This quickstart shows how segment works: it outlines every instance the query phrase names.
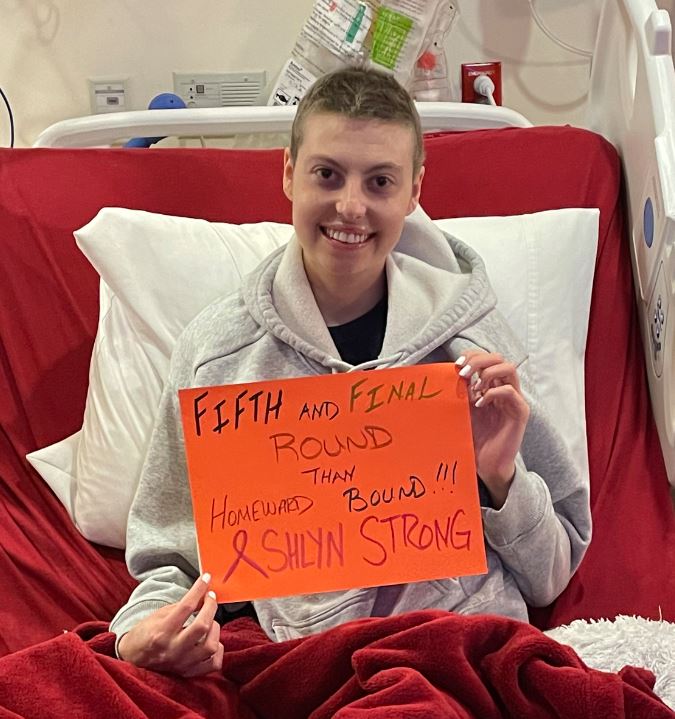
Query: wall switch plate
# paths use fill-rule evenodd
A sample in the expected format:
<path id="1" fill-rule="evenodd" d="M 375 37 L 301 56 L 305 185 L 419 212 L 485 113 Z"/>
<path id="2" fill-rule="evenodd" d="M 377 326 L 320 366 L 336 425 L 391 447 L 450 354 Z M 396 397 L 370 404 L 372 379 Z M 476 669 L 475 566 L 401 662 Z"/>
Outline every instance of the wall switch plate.
<path id="1" fill-rule="evenodd" d="M 474 90 L 474 80 L 480 75 L 488 75 L 494 84 L 495 88 L 493 95 L 496 105 L 502 105 L 501 61 L 492 61 L 490 62 L 464 63 L 461 66 L 462 102 L 466 102 L 484 104 L 489 104 L 489 100 L 485 96 L 478 93 Z"/>
<path id="2" fill-rule="evenodd" d="M 252 71 L 246 72 L 212 73 L 173 73 L 174 92 L 183 99 L 188 107 L 200 107 L 249 106 L 260 102 L 262 93 L 266 83 L 266 71 Z"/>
<path id="3" fill-rule="evenodd" d="M 127 78 L 107 78 L 89 79 L 90 101 L 90 105 L 92 114 L 119 112 L 128 110 Z"/>

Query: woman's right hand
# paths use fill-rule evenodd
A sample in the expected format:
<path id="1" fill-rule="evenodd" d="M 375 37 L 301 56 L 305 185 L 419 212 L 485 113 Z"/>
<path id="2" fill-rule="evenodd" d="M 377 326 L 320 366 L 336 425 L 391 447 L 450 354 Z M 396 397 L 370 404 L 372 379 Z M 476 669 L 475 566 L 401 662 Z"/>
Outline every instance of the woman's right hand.
<path id="1" fill-rule="evenodd" d="M 215 593 L 208 590 L 211 575 L 204 574 L 197 580 L 180 601 L 162 608 L 142 620 L 121 638 L 118 644 L 118 653 L 121 658 L 140 667 L 162 672 L 168 672 L 187 677 L 199 676 L 222 669 L 223 647 L 219 640 L 221 627 L 214 619 L 218 606 Z M 195 619 L 185 627 L 186 621 L 196 612 Z"/>

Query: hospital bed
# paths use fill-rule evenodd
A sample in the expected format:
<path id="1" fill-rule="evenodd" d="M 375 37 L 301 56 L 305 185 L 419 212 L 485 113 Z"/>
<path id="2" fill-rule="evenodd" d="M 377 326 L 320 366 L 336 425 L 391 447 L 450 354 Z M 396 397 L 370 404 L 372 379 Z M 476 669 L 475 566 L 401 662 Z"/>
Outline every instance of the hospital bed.
<path id="1" fill-rule="evenodd" d="M 48 127 L 31 150 L 0 150 L 0 241 L 3 248 L 0 287 L 0 582 L 0 717 L 9 716 L 238 716 L 361 716 L 408 716 L 406 704 L 414 700 L 430 716 L 586 716 L 593 696 L 606 708 L 603 716 L 671 716 L 650 694 L 644 673 L 595 674 L 546 636 L 497 618 L 467 618 L 429 611 L 349 625 L 311 639 L 270 644 L 246 617 L 223 627 L 225 675 L 187 683 L 134 668 L 115 660 L 106 624 L 134 587 L 120 549 L 87 540 L 67 512 L 69 497 L 47 484 L 24 457 L 80 432 L 91 380 L 92 348 L 100 342 L 104 297 L 97 273 L 76 244 L 72 233 L 90 223 L 103 207 L 121 207 L 162 217 L 199 218 L 210 223 L 289 223 L 290 207 L 282 193 L 280 149 L 167 149 L 144 151 L 100 148 L 125 137 L 288 130 L 292 109 L 251 107 L 244 116 L 225 110 L 152 111 L 82 119 Z M 641 646 L 645 659 L 623 662 L 649 666 L 649 651 L 675 621 L 675 519 L 667 478 L 675 485 L 675 343 L 669 311 L 675 301 L 675 259 L 673 255 L 675 140 L 672 127 L 675 105 L 670 20 L 649 1 L 625 0 L 604 5 L 594 57 L 587 128 L 537 127 L 507 108 L 426 104 L 421 107 L 426 131 L 427 169 L 421 204 L 432 219 L 523 216 L 572 208 L 600 208 L 583 355 L 583 404 L 594 537 L 585 559 L 564 593 L 548 608 L 531 608 L 532 623 L 542 629 L 607 620 L 635 615 L 655 630 Z M 568 302 L 586 290 L 577 278 L 569 287 Z M 626 643 L 624 637 L 612 650 L 620 658 Z M 528 300 L 535 310 L 543 285 Z M 450 661 L 462 686 L 451 683 Z M 76 438 L 67 451 L 78 452 Z"/>
<path id="2" fill-rule="evenodd" d="M 670 481 L 675 487 L 675 332 L 668 330 L 668 312 L 674 300 L 675 261 L 672 251 L 675 213 L 673 187 L 675 166 L 673 125 L 675 104 L 671 50 L 672 30 L 668 13 L 643 0 L 605 2 L 599 25 L 591 74 L 586 127 L 602 135 L 612 143 L 620 154 L 626 184 L 628 221 L 638 303 L 652 403 Z M 255 107 L 181 111 L 179 119 L 160 110 L 93 116 L 57 123 L 43 132 L 35 143 L 36 147 L 82 147 L 109 143 L 124 137 L 170 135 L 204 136 L 262 132 L 273 133 L 287 131 L 295 109 L 282 107 Z M 465 131 L 478 128 L 525 127 L 532 124 L 520 114 L 508 108 L 465 104 L 425 103 L 420 106 L 424 130 Z"/>

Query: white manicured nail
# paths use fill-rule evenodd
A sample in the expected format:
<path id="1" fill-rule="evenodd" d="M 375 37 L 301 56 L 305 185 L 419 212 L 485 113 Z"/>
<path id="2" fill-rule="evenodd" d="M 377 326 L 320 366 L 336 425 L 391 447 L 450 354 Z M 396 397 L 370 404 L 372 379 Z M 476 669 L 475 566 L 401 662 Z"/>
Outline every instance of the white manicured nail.
<path id="1" fill-rule="evenodd" d="M 481 397 L 475 402 L 475 406 L 477 407 L 481 407 L 484 402 L 485 397 Z"/>
<path id="2" fill-rule="evenodd" d="M 214 591 L 210 591 L 207 593 L 209 597 L 215 600 L 216 599 L 216 595 Z"/>
<path id="3" fill-rule="evenodd" d="M 462 355 L 463 356 L 458 357 L 455 363 L 458 366 L 463 366 L 466 361 L 466 357 Z"/>
<path id="4" fill-rule="evenodd" d="M 459 372 L 459 376 L 464 377 L 466 377 L 470 375 L 472 371 L 472 369 L 470 365 L 465 365 Z"/>
<path id="5" fill-rule="evenodd" d="M 211 576 L 210 573 L 204 573 L 201 577 L 202 581 L 207 584 L 209 584 L 211 580 Z"/>

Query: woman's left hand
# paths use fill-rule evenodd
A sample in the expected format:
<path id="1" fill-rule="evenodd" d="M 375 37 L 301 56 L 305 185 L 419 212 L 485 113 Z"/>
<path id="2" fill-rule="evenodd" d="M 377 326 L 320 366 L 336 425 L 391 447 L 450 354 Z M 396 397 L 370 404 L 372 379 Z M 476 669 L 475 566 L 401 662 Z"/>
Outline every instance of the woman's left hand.
<path id="1" fill-rule="evenodd" d="M 496 509 L 501 508 L 505 501 L 515 472 L 515 458 L 520 448 L 529 416 L 529 407 L 522 394 L 516 368 L 513 364 L 505 361 L 501 355 L 479 351 L 468 351 L 455 362 L 462 368 L 460 374 L 468 381 L 475 455 L 477 474 L 487 487 Z"/>

